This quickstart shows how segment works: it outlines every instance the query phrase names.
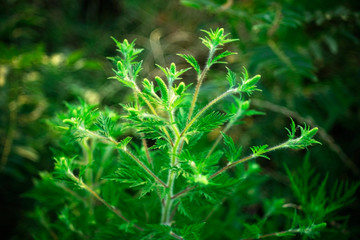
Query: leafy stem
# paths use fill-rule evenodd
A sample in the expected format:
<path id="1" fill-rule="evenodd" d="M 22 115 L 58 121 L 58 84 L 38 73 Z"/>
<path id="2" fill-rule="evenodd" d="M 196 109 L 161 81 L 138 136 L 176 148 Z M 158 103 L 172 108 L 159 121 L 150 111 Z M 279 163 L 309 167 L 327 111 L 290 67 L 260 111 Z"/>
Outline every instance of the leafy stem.
<path id="1" fill-rule="evenodd" d="M 150 175 L 160 184 L 166 188 L 168 188 L 168 186 L 158 177 L 139 159 L 128 150 L 127 151 L 126 146 L 125 146 L 120 149 L 122 150 L 136 162 Z M 121 142 L 117 142 L 117 141 L 110 137 L 105 137 L 93 132 L 83 128 L 81 130 L 85 131 L 90 135 L 94 137 L 102 139 L 106 141 L 108 141 L 116 145 L 117 146 L 121 146 L 122 144 Z"/>
<path id="2" fill-rule="evenodd" d="M 135 86 L 135 89 L 136 91 L 139 95 L 144 101 L 147 105 L 152 113 L 153 114 L 156 116 L 158 116 L 158 115 L 155 109 L 149 101 L 142 93 L 136 84 L 134 82 Z M 173 142 L 171 138 L 169 133 L 165 127 L 161 127 L 164 132 L 169 140 L 171 144 L 172 146 L 173 144 Z"/>
<path id="3" fill-rule="evenodd" d="M 202 114 L 208 109 L 215 104 L 220 100 L 233 93 L 236 93 L 237 91 L 237 89 L 230 89 L 217 97 L 211 101 L 197 113 L 191 121 L 186 125 L 184 129 L 181 133 L 180 136 L 184 136 L 189 129 Z"/>
<path id="4" fill-rule="evenodd" d="M 94 197 L 99 201 L 102 203 L 110 210 L 123 220 L 128 223 L 131 223 L 131 221 L 125 217 L 121 211 L 115 207 L 111 205 L 102 198 L 91 188 L 87 185 L 81 180 L 74 175 L 71 171 L 68 171 L 67 174 L 73 181 L 79 184 L 79 186 L 87 191 Z M 139 230 L 141 231 L 145 230 L 143 228 L 135 224 L 133 224 L 134 227 Z"/>
<path id="5" fill-rule="evenodd" d="M 159 183 L 166 188 L 168 188 L 168 186 L 158 177 L 139 159 L 128 150 L 124 149 L 122 150 L 135 161 L 148 173 Z"/>
<path id="6" fill-rule="evenodd" d="M 222 131 L 223 133 L 227 133 L 227 132 L 234 124 L 237 120 L 239 116 L 243 113 L 243 110 L 239 107 L 236 113 L 231 119 L 225 126 Z M 220 142 L 222 138 L 222 136 L 220 133 L 205 158 L 209 158 L 216 148 L 217 146 Z"/>
<path id="7" fill-rule="evenodd" d="M 168 178 L 168 180 L 167 184 L 169 188 L 168 192 L 165 198 L 165 202 L 163 206 L 162 211 L 161 223 L 168 225 L 170 225 L 171 210 L 173 202 L 172 196 L 173 194 L 173 190 L 175 181 L 176 173 L 173 168 L 177 165 L 177 162 L 176 155 L 179 149 L 182 138 L 177 138 L 175 144 L 172 149 L 172 153 Z"/>
<path id="8" fill-rule="evenodd" d="M 196 103 L 200 89 L 200 88 L 205 77 L 207 73 L 210 68 L 211 67 L 207 64 L 204 69 L 201 73 L 202 74 L 198 75 L 197 82 L 193 96 L 191 104 L 189 111 L 187 120 L 188 120 L 189 122 L 192 117 L 193 113 Z M 208 60 L 207 62 L 208 63 L 211 58 L 213 57 L 214 51 L 210 51 L 209 53 Z"/>
<path id="9" fill-rule="evenodd" d="M 227 165 L 216 172 L 209 177 L 209 179 L 212 179 L 226 171 L 231 168 L 241 163 L 243 163 L 252 159 L 259 157 L 260 155 L 254 153 L 246 157 L 240 159 Z M 288 140 L 287 142 L 281 144 L 267 149 L 262 152 L 261 155 L 275 150 L 286 147 L 287 143 L 288 145 Z"/>
<path id="10" fill-rule="evenodd" d="M 229 164 L 223 167 L 211 175 L 207 180 L 210 180 L 241 163 L 245 162 L 258 157 L 263 157 L 269 159 L 265 154 L 282 148 L 301 149 L 307 148 L 313 144 L 319 144 L 319 142 L 311 138 L 316 134 L 318 128 L 313 128 L 311 129 L 305 125 L 304 127 L 299 126 L 301 133 L 300 137 L 295 138 L 296 129 L 294 121 L 292 121 L 290 129 L 287 129 L 289 138 L 287 141 L 281 144 L 274 146 L 270 148 L 266 145 L 254 147 L 251 148 L 253 154 L 247 156 L 238 160 L 233 162 L 229 162 Z M 188 192 L 196 188 L 196 186 L 191 186 L 193 187 L 188 187 L 173 196 L 172 199 L 175 199 L 182 196 Z"/>

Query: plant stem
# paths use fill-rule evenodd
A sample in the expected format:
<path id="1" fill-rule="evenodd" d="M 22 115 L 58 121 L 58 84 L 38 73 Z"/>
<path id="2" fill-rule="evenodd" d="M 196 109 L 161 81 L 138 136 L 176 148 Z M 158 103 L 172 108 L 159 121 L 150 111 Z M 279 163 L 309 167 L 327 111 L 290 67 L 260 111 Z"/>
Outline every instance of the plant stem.
<path id="1" fill-rule="evenodd" d="M 232 163 L 227 165 L 216 172 L 209 177 L 209 181 L 210 180 L 221 174 L 231 168 L 237 165 L 258 157 L 258 156 L 252 154 L 248 156 L 238 160 Z M 198 186 L 190 186 L 192 187 L 188 187 L 181 191 L 175 194 L 172 198 L 173 200 L 180 197 L 184 195 L 190 191 L 196 188 Z M 283 143 L 278 145 L 270 148 L 266 150 L 263 154 L 266 153 L 282 148 L 286 147 L 286 144 L 289 142 L 285 142 Z"/>
<path id="2" fill-rule="evenodd" d="M 204 69 L 201 73 L 201 74 L 197 79 L 197 84 L 195 88 L 195 90 L 192 101 L 189 111 L 187 121 L 188 122 L 191 120 L 193 112 L 195 108 L 196 103 L 200 89 L 200 88 L 205 77 L 210 67 L 208 63 L 209 61 L 213 56 L 215 52 L 215 48 L 210 50 L 208 58 L 206 62 L 206 65 Z"/>
<path id="3" fill-rule="evenodd" d="M 184 136 L 184 135 L 195 122 L 206 110 L 223 98 L 232 93 L 234 93 L 238 90 L 234 89 L 230 89 L 217 97 L 211 101 L 197 113 L 191 121 L 186 125 L 184 129 L 180 135 L 180 136 Z"/>
<path id="4" fill-rule="evenodd" d="M 147 105 L 152 113 L 153 114 L 156 116 L 158 116 L 158 115 L 155 109 L 152 105 L 148 100 L 147 98 L 143 96 L 140 90 L 136 84 L 134 83 L 135 88 L 134 88 L 139 95 L 144 101 Z M 165 134 L 168 138 L 171 143 L 172 146 L 173 144 L 173 143 L 169 133 L 165 127 L 162 127 L 163 130 Z"/>
<path id="5" fill-rule="evenodd" d="M 91 146 L 89 146 L 87 138 L 84 138 L 81 144 L 81 145 L 83 152 L 85 163 L 85 165 L 89 165 L 92 164 L 93 160 L 93 154 Z M 86 179 L 89 184 L 92 185 L 93 179 L 92 172 L 91 168 L 87 168 L 86 171 Z"/>
<path id="6" fill-rule="evenodd" d="M 139 159 L 129 151 L 125 149 L 124 152 L 127 154 L 135 161 L 148 173 L 152 176 L 155 180 L 166 188 L 168 188 L 168 185 L 167 185 L 158 177 Z"/>
<path id="7" fill-rule="evenodd" d="M 272 111 L 280 113 L 286 116 L 290 116 L 291 118 L 295 119 L 299 122 L 306 122 L 309 126 L 313 127 L 318 126 L 319 130 L 318 133 L 319 135 L 339 157 L 344 163 L 354 174 L 359 175 L 360 171 L 356 165 L 353 160 L 348 157 L 343 150 L 335 141 L 333 137 L 328 133 L 327 133 L 325 129 L 317 125 L 312 118 L 307 117 L 307 118 L 302 117 L 299 113 L 287 108 L 283 106 L 277 105 L 270 102 L 256 99 L 252 99 L 252 104 L 259 107 L 268 109 Z"/>
<path id="8" fill-rule="evenodd" d="M 297 233 L 301 232 L 301 229 L 289 229 L 291 230 L 287 230 L 273 233 L 261 235 L 256 237 L 257 238 L 252 238 L 240 239 L 243 240 L 249 240 L 262 239 L 264 238 L 277 236 L 288 233 Z"/>
<path id="9" fill-rule="evenodd" d="M 168 176 L 168 180 L 167 185 L 169 188 L 168 192 L 165 198 L 164 205 L 162 208 L 162 212 L 161 221 L 162 224 L 171 225 L 170 221 L 172 204 L 173 204 L 173 200 L 172 198 L 174 185 L 176 174 L 176 173 L 173 168 L 177 165 L 177 160 L 176 155 L 179 149 L 180 143 L 182 142 L 182 138 L 177 138 L 175 144 L 172 149 L 172 153 L 170 165 L 170 168 Z"/>
<path id="10" fill-rule="evenodd" d="M 152 165 L 152 161 L 149 151 L 147 143 L 143 133 L 140 133 L 140 138 L 141 136 L 142 143 L 144 147 L 146 155 L 148 162 L 148 163 Z M 136 102 L 136 105 L 139 109 L 140 104 L 139 106 L 138 92 L 136 91 L 134 91 L 135 98 Z"/>
<path id="11" fill-rule="evenodd" d="M 94 197 L 99 201 L 104 204 L 107 208 L 113 212 L 119 217 L 128 223 L 131 223 L 131 221 L 126 218 L 119 209 L 116 208 L 108 203 L 102 198 L 91 188 L 82 181 L 77 178 L 71 171 L 68 171 L 68 175 L 71 179 L 81 185 L 79 186 L 87 191 Z M 133 224 L 134 227 L 141 231 L 145 230 L 139 226 L 135 224 Z"/>
<path id="12" fill-rule="evenodd" d="M 93 153 L 92 148 L 88 143 L 89 138 L 84 138 L 81 144 L 81 147 L 83 151 L 83 154 L 86 166 L 90 166 L 92 164 L 93 160 Z M 88 185 L 89 184 L 92 188 L 93 186 L 93 171 L 91 167 L 87 167 L 85 171 L 85 179 Z M 94 214 L 94 210 L 93 208 L 94 204 L 93 203 L 94 201 L 93 196 L 90 195 L 89 198 L 89 203 L 90 209 L 89 211 L 92 216 Z"/>
<path id="13" fill-rule="evenodd" d="M 153 165 L 153 164 L 150 154 L 146 139 L 144 138 L 144 134 L 141 133 L 140 135 L 142 142 L 142 143 L 144 147 L 146 156 L 149 164 L 152 165 Z"/>
<path id="14" fill-rule="evenodd" d="M 240 115 L 241 117 L 242 111 L 239 107 L 239 110 L 237 112 L 227 124 L 223 129 L 222 132 L 225 133 L 232 127 L 237 120 Z M 222 138 L 222 136 L 220 133 L 217 138 L 212 147 L 208 153 L 205 158 L 209 158 L 216 148 L 217 146 L 220 142 Z"/>
<path id="15" fill-rule="evenodd" d="M 250 160 L 258 157 L 257 155 L 253 154 L 252 154 L 248 156 L 231 163 L 222 168 L 209 177 L 209 180 L 214 178 L 220 174 L 221 174 L 227 170 L 241 163 L 243 163 Z M 266 150 L 263 154 L 285 147 L 285 146 L 287 143 L 286 141 L 285 143 L 272 147 Z"/>
<path id="16" fill-rule="evenodd" d="M 152 176 L 155 180 L 166 188 L 168 188 L 168 186 L 158 177 L 139 159 L 128 150 L 126 149 L 121 149 L 127 154 L 135 161 L 148 173 Z M 107 138 L 98 134 L 93 132 L 86 129 L 81 129 L 87 132 L 89 134 L 93 136 L 110 142 L 116 145 L 116 146 L 120 143 L 110 137 Z"/>
<path id="17" fill-rule="evenodd" d="M 196 188 L 196 186 L 191 186 L 193 187 L 188 187 L 185 189 L 181 191 L 174 195 L 173 195 L 172 199 L 175 199 L 182 195 L 183 195 L 188 192 Z"/>

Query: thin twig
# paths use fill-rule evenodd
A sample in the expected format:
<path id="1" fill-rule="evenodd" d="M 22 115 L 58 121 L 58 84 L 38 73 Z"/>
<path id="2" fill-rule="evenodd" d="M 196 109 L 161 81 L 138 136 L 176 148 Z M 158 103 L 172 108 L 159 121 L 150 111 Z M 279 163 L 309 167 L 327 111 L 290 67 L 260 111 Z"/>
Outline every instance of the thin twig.
<path id="1" fill-rule="evenodd" d="M 131 221 L 126 218 L 122 213 L 120 210 L 113 206 L 112 206 L 108 203 L 102 198 L 91 188 L 82 181 L 79 180 L 72 172 L 68 171 L 68 176 L 74 180 L 75 182 L 79 183 L 82 188 L 86 190 L 99 201 L 104 204 L 107 208 L 113 212 L 119 217 L 128 223 L 131 223 Z M 145 230 L 144 229 L 135 224 L 133 224 L 134 227 L 141 231 Z"/>
<path id="2" fill-rule="evenodd" d="M 125 149 L 124 152 L 127 154 L 134 160 L 148 173 L 152 176 L 155 180 L 166 188 L 168 188 L 168 186 L 158 177 L 139 159 L 129 151 Z"/>
<path id="3" fill-rule="evenodd" d="M 234 93 L 238 90 L 234 89 L 231 89 L 223 93 L 211 101 L 197 113 L 191 121 L 186 125 L 184 129 L 181 133 L 180 136 L 182 137 L 202 114 L 209 108 L 223 98 L 227 96 L 232 93 Z"/>
<path id="4" fill-rule="evenodd" d="M 128 150 L 124 149 L 121 149 L 127 154 L 134 160 L 147 172 L 152 176 L 155 180 L 166 188 L 168 188 L 168 186 L 159 178 L 139 159 Z M 116 146 L 120 143 L 110 137 L 105 137 L 93 132 L 83 128 L 80 129 L 84 131 L 85 131 L 89 134 L 96 137 L 112 143 L 116 145 Z"/>
<path id="5" fill-rule="evenodd" d="M 251 103 L 258 107 L 266 108 L 272 111 L 280 113 L 284 115 L 289 116 L 295 119 L 299 122 L 304 122 L 311 127 L 317 126 L 319 130 L 318 131 L 319 136 L 329 145 L 330 149 L 334 151 L 338 155 L 341 160 L 348 168 L 352 170 L 354 174 L 359 175 L 360 171 L 356 165 L 345 153 L 342 149 L 335 141 L 333 137 L 327 133 L 325 129 L 315 124 L 314 120 L 308 117 L 306 118 L 303 117 L 298 113 L 285 107 L 274 104 L 267 101 L 259 100 L 254 98 Z"/>
<path id="6" fill-rule="evenodd" d="M 248 156 L 240 159 L 225 166 L 210 176 L 209 179 L 210 180 L 223 173 L 229 169 L 236 166 L 237 165 L 258 157 L 257 155 L 253 154 L 252 154 Z M 191 186 L 193 187 L 188 187 L 174 195 L 173 195 L 172 199 L 176 199 L 176 198 L 180 197 L 190 191 L 196 188 L 196 186 Z M 286 145 L 287 142 L 280 144 L 270 148 L 266 150 L 263 154 L 276 150 L 282 148 Z"/>

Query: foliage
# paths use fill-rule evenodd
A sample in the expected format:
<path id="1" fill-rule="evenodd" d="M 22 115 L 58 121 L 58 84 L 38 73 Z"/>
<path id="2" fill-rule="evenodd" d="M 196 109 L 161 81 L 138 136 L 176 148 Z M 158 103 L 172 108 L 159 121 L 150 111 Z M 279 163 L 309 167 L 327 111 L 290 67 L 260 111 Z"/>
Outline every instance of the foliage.
<path id="1" fill-rule="evenodd" d="M 259 90 L 256 85 L 260 78 L 259 74 L 251 78 L 244 67 L 243 77 L 238 81 L 234 72 L 228 69 L 228 78 L 231 87 L 203 106 L 198 103 L 197 98 L 206 75 L 212 65 L 218 62 L 224 52 L 219 52 L 225 43 L 235 41 L 226 35 L 223 29 L 205 31 L 203 43 L 209 50 L 209 56 L 204 68 L 200 68 L 195 58 L 184 55 L 180 55 L 190 64 L 197 74 L 196 86 L 193 95 L 188 94 L 188 84 L 182 82 L 175 86 L 187 69 L 178 70 L 175 63 L 171 63 L 169 67 L 160 67 L 167 81 L 156 75 L 154 83 L 145 78 L 140 86 L 138 76 L 141 70 L 142 61 L 136 60 L 141 50 L 126 40 L 120 42 L 114 39 L 121 56 L 110 58 L 114 64 L 115 79 L 133 91 L 133 103 L 122 104 L 123 111 L 120 115 L 113 110 L 107 109 L 101 111 L 94 106 L 81 101 L 80 105 L 67 104 L 68 112 L 60 115 L 52 122 L 62 133 L 65 144 L 61 144 L 62 148 L 55 151 L 55 171 L 51 174 L 42 174 L 43 179 L 28 196 L 42 199 L 46 189 L 39 187 L 44 183 L 52 185 L 55 192 L 64 196 L 60 201 L 45 203 L 45 207 L 38 211 L 50 233 L 55 235 L 60 239 L 71 239 L 75 237 L 88 238 L 92 236 L 101 239 L 120 237 L 128 239 L 206 239 L 206 230 L 213 224 L 208 219 L 225 198 L 233 198 L 235 193 L 244 195 L 246 187 L 242 183 L 249 182 L 259 174 L 259 166 L 253 160 L 259 157 L 269 158 L 268 153 L 282 148 L 303 149 L 319 143 L 313 137 L 318 129 L 298 126 L 292 120 L 287 141 L 271 147 L 267 145 L 250 147 L 252 154 L 242 157 L 244 147 L 237 146 L 232 138 L 225 133 L 238 119 L 259 113 L 249 109 L 249 100 L 245 100 L 255 91 Z M 283 200 L 274 200 L 273 203 L 265 202 L 267 211 L 262 220 L 249 220 L 247 215 L 240 216 L 243 227 L 239 228 L 242 237 L 248 239 L 271 236 L 290 236 L 297 234 L 312 237 L 317 236 L 326 225 L 324 218 L 308 218 L 284 211 L 282 218 L 286 219 L 291 218 L 293 223 L 285 230 L 279 226 L 272 226 L 267 221 L 274 213 L 282 211 Z M 222 133 L 218 136 L 224 139 L 224 147 L 218 147 L 218 141 L 200 151 L 203 133 L 210 132 L 225 124 Z M 234 102 L 228 113 L 224 114 L 217 108 L 219 101 L 232 97 Z M 46 216 L 55 210 L 58 214 L 58 220 L 50 226 Z M 358 185 L 350 187 L 351 191 L 339 204 L 346 205 L 356 189 Z M 45 238 L 44 234 L 33 233 L 36 239 Z M 314 214 L 315 209 L 310 209 L 306 214 Z M 300 127 L 300 133 L 296 137 L 296 129 Z M 291 178 L 292 184 L 296 186 L 295 180 Z M 297 192 L 305 191 L 299 187 Z M 245 162 L 249 167 L 243 168 Z M 267 229 L 273 232 L 266 234 Z"/>
<path id="2" fill-rule="evenodd" d="M 61 0 L 51 4 L 47 1 L 4 0 L 0 13 L 0 116 L 1 194 L 0 206 L 3 239 L 29 239 L 29 228 L 38 239 L 56 238 L 62 234 L 65 238 L 132 239 L 131 223 L 122 224 L 121 218 L 113 219 L 107 207 L 97 199 L 85 207 L 87 191 L 66 177 L 61 180 L 61 174 L 50 175 L 53 165 L 51 148 L 58 160 L 68 159 L 74 174 L 86 183 L 88 169 L 101 169 L 95 177 L 95 192 L 113 206 L 128 207 L 139 211 L 139 206 L 130 206 L 131 198 L 119 203 L 118 199 L 126 192 L 130 196 L 141 196 L 139 205 L 146 203 L 146 210 L 157 206 L 158 197 L 148 201 L 147 197 L 158 193 L 142 179 L 150 175 L 122 150 L 114 153 L 114 146 L 102 140 L 89 141 L 95 160 L 85 168 L 82 160 L 88 151 L 86 144 L 82 147 L 77 143 L 86 140 L 86 131 L 77 129 L 72 122 L 76 116 L 66 113 L 52 123 L 48 120 L 65 108 L 64 101 L 73 103 L 79 96 L 87 102 L 69 106 L 81 109 L 88 106 L 94 118 L 84 122 L 99 135 L 116 139 L 119 149 L 127 148 L 142 162 L 148 162 L 147 152 L 141 135 L 148 138 L 145 143 L 162 180 L 167 178 L 163 163 L 168 161 L 167 147 L 169 143 L 163 138 L 151 139 L 162 133 L 146 125 L 165 125 L 166 111 L 169 102 L 160 90 L 161 81 L 167 86 L 167 81 L 157 64 L 165 69 L 173 62 L 178 70 L 195 67 L 180 76 L 184 79 L 174 81 L 174 91 L 179 97 L 174 101 L 176 125 L 182 130 L 186 125 L 191 96 L 191 76 L 200 77 L 202 68 L 208 60 L 195 33 L 202 28 L 213 28 L 226 25 L 233 38 L 240 38 L 231 45 L 221 46 L 224 50 L 223 58 L 218 58 L 217 62 L 228 62 L 227 86 L 222 64 L 214 63 L 206 75 L 207 83 L 201 88 L 193 113 L 197 113 L 208 101 L 216 98 L 220 92 L 236 87 L 243 76 L 240 69 L 246 65 L 250 73 L 260 73 L 265 80 L 258 83 L 263 93 L 253 92 L 251 102 L 246 94 L 228 96 L 208 110 L 188 130 L 189 136 L 184 139 L 186 148 L 178 158 L 184 172 L 177 171 L 183 178 L 177 180 L 175 187 L 180 185 L 179 180 L 208 186 L 201 194 L 213 203 L 205 206 L 204 202 L 195 204 L 190 193 L 174 202 L 178 210 L 174 223 L 184 227 L 196 222 L 207 221 L 197 236 L 207 239 L 239 239 L 240 232 L 244 238 L 248 225 L 260 229 L 262 233 L 295 234 L 311 225 L 309 221 L 299 222 L 292 233 L 281 233 L 293 220 L 294 208 L 299 218 L 303 218 L 302 206 L 291 203 L 302 204 L 290 187 L 281 167 L 284 161 L 299 182 L 302 176 L 295 171 L 302 162 L 303 151 L 279 151 L 261 154 L 273 160 L 258 158 L 257 163 L 249 161 L 226 172 L 232 177 L 238 177 L 236 185 L 223 174 L 209 181 L 206 177 L 213 169 L 236 161 L 236 154 L 244 155 L 252 153 L 251 146 L 274 145 L 285 135 L 281 130 L 290 115 L 297 123 L 304 123 L 311 128 L 318 126 L 318 137 L 324 145 L 311 149 L 311 166 L 319 177 L 319 187 L 323 176 L 328 176 L 325 194 L 329 200 L 321 205 L 326 205 L 335 198 L 330 197 L 332 184 L 346 180 L 351 184 L 358 168 L 353 161 L 357 158 L 359 137 L 357 133 L 359 97 L 357 82 L 359 60 L 358 55 L 359 4 L 355 1 L 329 1 L 325 4 L 312 1 L 249 1 L 202 0 L 157 2 L 140 0 L 126 1 L 110 0 L 103 4 L 99 0 L 77 1 Z M 124 114 L 117 108 L 119 101 L 130 110 L 136 106 L 132 90 L 115 81 L 106 81 L 106 76 L 111 75 L 111 64 L 102 57 L 111 54 L 113 46 L 110 36 L 129 39 L 128 45 L 136 38 L 136 45 L 144 49 L 138 57 L 143 60 L 138 78 L 138 85 L 142 92 L 159 99 L 153 104 L 161 117 L 151 120 L 144 110 L 136 123 L 139 135 L 133 130 L 134 124 L 118 118 Z M 321 230 L 321 239 L 356 238 L 358 206 L 353 203 L 346 208 L 338 209 L 326 217 L 326 229 Z M 129 215 L 129 219 L 149 219 L 141 227 L 151 223 L 154 230 L 159 222 L 156 217 L 156 211 L 139 216 Z M 216 129 L 216 123 L 200 130 L 203 116 L 220 116 L 221 127 Z M 96 209 L 96 233 L 89 238 L 84 232 L 94 232 L 95 221 L 91 217 L 87 218 L 90 204 Z M 84 217 L 93 225 L 86 227 L 77 214 L 85 212 Z M 35 184 L 35 188 L 29 194 L 35 201 L 21 196 Z M 127 175 L 129 168 L 137 168 L 140 175 Z M 209 186 L 212 181 L 226 181 L 222 188 L 218 185 Z M 268 215 L 265 225 L 258 225 L 257 220 Z M 191 4 L 199 9 L 184 8 L 180 2 Z M 234 141 L 233 148 L 226 139 L 220 131 Z M 254 106 L 266 113 L 266 117 L 256 116 L 264 113 L 253 110 Z M 175 56 L 173 52 L 181 52 L 187 59 Z M 119 178 L 124 184 L 115 180 L 109 181 L 107 177 Z M 145 184 L 127 188 L 137 181 Z M 238 47 L 239 55 L 233 55 L 234 46 Z M 315 184 L 311 196 L 318 196 Z M 301 135 L 301 129 L 295 127 L 298 131 L 294 139 Z M 141 126 L 142 118 L 147 118 L 148 122 Z M 194 207 L 202 212 L 194 215 Z M 159 231 L 155 238 L 163 235 L 164 231 Z M 159 161 L 153 154 L 160 154 Z M 175 232 L 184 234 L 180 228 Z M 290 210 L 285 215 L 281 210 Z"/>

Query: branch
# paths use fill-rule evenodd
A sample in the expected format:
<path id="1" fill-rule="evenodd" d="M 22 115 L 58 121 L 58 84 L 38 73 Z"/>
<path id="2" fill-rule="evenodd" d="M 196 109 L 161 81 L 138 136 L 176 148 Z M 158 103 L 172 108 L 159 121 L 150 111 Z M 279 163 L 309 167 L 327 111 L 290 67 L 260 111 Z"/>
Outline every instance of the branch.
<path id="1" fill-rule="evenodd" d="M 223 129 L 222 131 L 223 133 L 227 133 L 227 132 L 234 124 L 238 119 L 242 112 L 241 108 L 239 108 L 237 112 L 232 118 L 226 125 Z M 223 138 L 221 134 L 218 134 L 218 136 L 212 147 L 208 153 L 205 158 L 209 158 L 216 148 L 217 146 L 220 142 L 222 138 Z"/>
<path id="2" fill-rule="evenodd" d="M 257 238 L 252 238 L 240 239 L 243 240 L 250 240 L 261 239 L 269 237 L 279 236 L 280 234 L 280 236 L 287 233 L 297 233 L 301 232 L 301 229 L 294 229 L 292 230 L 287 230 L 273 233 L 261 235 L 256 237 Z"/>
<path id="3" fill-rule="evenodd" d="M 234 89 L 230 89 L 217 97 L 211 101 L 197 113 L 193 119 L 186 125 L 184 129 L 180 135 L 182 137 L 189 129 L 202 114 L 209 108 L 223 98 L 232 93 L 234 93 L 238 90 Z"/>
<path id="4" fill-rule="evenodd" d="M 216 51 L 210 51 L 209 54 L 208 58 L 206 62 L 206 65 L 204 69 L 201 73 L 197 80 L 197 84 L 195 90 L 191 104 L 191 106 L 189 110 L 187 122 L 189 122 L 192 117 L 193 112 L 195 107 L 199 92 L 200 88 L 205 77 L 210 67 L 208 64 L 209 60 L 210 59 L 212 58 L 215 52 Z"/>
<path id="5" fill-rule="evenodd" d="M 299 122 L 306 122 L 309 126 L 313 127 L 317 125 L 318 124 L 315 124 L 313 119 L 309 118 L 305 118 L 301 116 L 298 112 L 293 111 L 283 106 L 277 105 L 269 102 L 256 99 L 253 99 L 251 103 L 256 106 L 268 109 L 272 111 L 280 113 L 284 115 L 289 116 L 295 119 Z M 337 144 L 332 136 L 328 134 L 324 128 L 318 126 L 319 130 L 318 133 L 320 136 L 339 157 L 348 168 L 352 170 L 354 174 L 359 175 L 360 171 L 358 167 L 356 165 L 345 153 L 338 144 Z"/>
<path id="6" fill-rule="evenodd" d="M 131 221 L 126 218 L 119 209 L 116 208 L 108 203 L 102 198 L 92 189 L 82 181 L 77 178 L 71 171 L 68 171 L 68 176 L 69 176 L 76 182 L 80 184 L 80 187 L 86 190 L 93 196 L 102 203 L 109 209 L 113 212 L 119 217 L 128 223 L 131 223 Z M 139 226 L 135 224 L 133 224 L 134 227 L 141 231 L 145 230 Z"/>
<path id="7" fill-rule="evenodd" d="M 212 175 L 210 176 L 209 180 L 214 178 L 220 174 L 221 174 L 225 171 L 241 163 L 243 163 L 252 159 L 259 157 L 259 156 L 255 154 L 252 154 L 248 156 L 231 163 L 232 164 L 229 164 L 219 170 Z M 270 148 L 263 152 L 262 154 L 264 154 L 281 148 L 285 147 L 288 142 L 288 141 L 286 142 L 281 144 Z"/>
<path id="8" fill-rule="evenodd" d="M 166 188 L 168 188 L 168 186 L 158 177 L 139 159 L 129 151 L 125 149 L 123 151 L 127 154 L 135 161 L 148 173 L 152 176 L 155 180 Z"/>
<path id="9" fill-rule="evenodd" d="M 254 154 L 252 154 L 248 156 L 240 159 L 232 163 L 227 165 L 216 172 L 209 177 L 209 181 L 210 180 L 221 174 L 231 168 L 241 163 L 243 163 L 252 159 L 255 158 L 260 157 Z M 196 186 L 191 186 L 193 187 L 188 187 L 174 195 L 173 195 L 172 199 L 175 199 L 182 196 L 183 195 L 196 188 Z M 278 149 L 286 147 L 287 142 L 281 144 L 268 149 L 264 152 L 261 154 L 264 154 Z"/>
<path id="10" fill-rule="evenodd" d="M 155 180 L 166 188 L 168 188 L 168 186 L 159 178 L 139 159 L 129 151 L 125 149 L 121 149 L 127 154 L 134 160 L 147 172 L 152 176 Z M 93 132 L 83 128 L 80 129 L 87 132 L 88 134 L 93 136 L 104 140 L 112 143 L 118 146 L 119 142 L 110 137 L 105 137 Z"/>

